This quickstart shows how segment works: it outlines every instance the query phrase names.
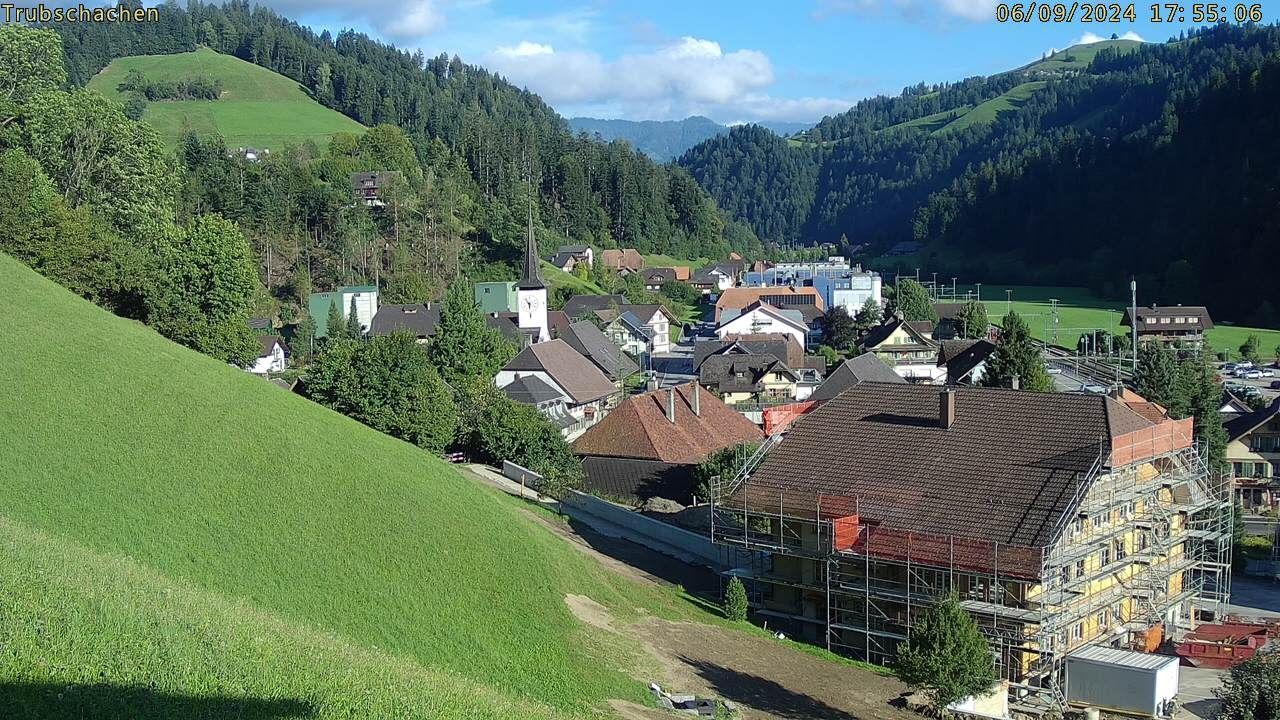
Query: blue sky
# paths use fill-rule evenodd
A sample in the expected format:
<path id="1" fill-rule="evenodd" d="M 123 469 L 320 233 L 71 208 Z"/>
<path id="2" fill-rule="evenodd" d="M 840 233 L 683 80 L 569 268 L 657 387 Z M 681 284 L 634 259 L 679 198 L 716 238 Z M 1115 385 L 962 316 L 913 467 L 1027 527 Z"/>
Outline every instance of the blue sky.
<path id="1" fill-rule="evenodd" d="M 698 113 L 723 123 L 769 120 L 810 121 L 841 111 L 859 99 L 882 93 L 894 94 L 915 82 L 943 82 L 1010 69 L 1039 58 L 1046 50 L 1126 32 L 1147 41 L 1164 41 L 1191 24 L 1150 22 L 1150 3 L 1137 3 L 1137 23 L 1001 24 L 994 20 L 995 0 L 686 0 L 547 2 L 520 0 L 264 0 L 291 17 L 318 29 L 352 27 L 407 48 L 421 49 L 430 56 L 445 51 L 498 72 L 540 94 L 562 114 L 635 119 L 675 119 Z M 1267 3 L 1266 21 L 1276 21 L 1275 3 Z"/>

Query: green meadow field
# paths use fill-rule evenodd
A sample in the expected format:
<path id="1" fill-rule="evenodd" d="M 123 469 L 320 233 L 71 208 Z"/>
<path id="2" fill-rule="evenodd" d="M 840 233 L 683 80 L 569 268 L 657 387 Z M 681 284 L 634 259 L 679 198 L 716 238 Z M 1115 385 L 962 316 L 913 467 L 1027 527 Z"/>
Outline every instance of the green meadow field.
<path id="1" fill-rule="evenodd" d="M 646 686 L 622 671 L 645 657 L 638 644 L 619 634 L 592 632 L 565 607 L 566 594 L 588 595 L 624 622 L 647 615 L 681 619 L 708 619 L 677 592 L 618 576 L 547 529 L 512 499 L 474 483 L 437 458 L 218 361 L 169 342 L 145 326 L 110 315 L 0 254 L 0 281 L 16 298 L 0 319 L 2 356 L 5 391 L 0 394 L 0 452 L 5 480 L 0 486 L 0 694 L 19 717 L 205 718 L 348 717 L 548 718 L 597 716 L 610 697 L 644 702 Z"/>
<path id="2" fill-rule="evenodd" d="M 131 70 L 137 69 L 149 80 L 175 80 L 199 76 L 221 79 L 224 95 L 217 100 L 156 101 L 148 103 L 143 119 L 154 127 L 169 144 L 175 145 L 187 130 L 203 134 L 220 133 L 230 148 L 250 146 L 278 151 L 288 144 L 298 144 L 310 140 L 324 146 L 336 132 L 361 133 L 364 128 L 357 122 L 316 102 L 293 80 L 248 62 L 202 47 L 193 52 L 169 55 L 135 56 L 116 59 L 89 81 L 89 88 L 121 102 L 126 98 L 117 88 Z"/>
<path id="3" fill-rule="evenodd" d="M 1015 286 L 983 283 L 982 298 L 992 322 L 996 323 L 1011 308 L 1026 319 L 1034 335 L 1039 339 L 1052 341 L 1063 347 L 1075 348 L 1081 335 L 1093 329 L 1102 329 L 1115 333 L 1128 331 L 1121 324 L 1126 301 L 1107 301 L 1079 287 Z M 1238 349 L 1251 333 L 1260 337 L 1262 357 L 1271 357 L 1280 341 L 1280 330 L 1217 324 L 1208 334 L 1209 343 L 1215 352 L 1228 352 L 1234 359 L 1239 356 Z M 1057 340 L 1053 340 L 1054 335 L 1050 299 L 1058 299 Z M 963 302 L 966 292 L 976 294 L 976 286 L 958 286 L 957 295 Z M 1010 303 L 1006 304 L 1006 290 L 1012 290 Z"/>

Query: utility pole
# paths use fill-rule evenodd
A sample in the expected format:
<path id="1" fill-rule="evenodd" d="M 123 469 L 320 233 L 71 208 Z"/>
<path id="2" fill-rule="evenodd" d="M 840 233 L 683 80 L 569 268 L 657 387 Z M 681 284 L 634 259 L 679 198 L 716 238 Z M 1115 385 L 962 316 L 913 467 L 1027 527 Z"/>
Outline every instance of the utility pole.
<path id="1" fill-rule="evenodd" d="M 1132 367 L 1134 373 L 1136 374 L 1138 359 L 1138 323 L 1136 293 L 1136 278 L 1131 278 L 1130 286 L 1131 292 L 1131 309 L 1132 343 L 1133 348 Z"/>
<path id="2" fill-rule="evenodd" d="M 982 282 L 977 282 L 979 283 L 975 283 L 976 287 L 976 300 L 979 304 L 981 301 L 981 290 Z"/>
<path id="3" fill-rule="evenodd" d="M 952 301 L 954 302 L 956 298 L 956 282 L 957 278 L 952 276 Z"/>
<path id="4" fill-rule="evenodd" d="M 1011 312 L 1011 297 L 1012 289 L 1006 289 L 1006 315 Z"/>

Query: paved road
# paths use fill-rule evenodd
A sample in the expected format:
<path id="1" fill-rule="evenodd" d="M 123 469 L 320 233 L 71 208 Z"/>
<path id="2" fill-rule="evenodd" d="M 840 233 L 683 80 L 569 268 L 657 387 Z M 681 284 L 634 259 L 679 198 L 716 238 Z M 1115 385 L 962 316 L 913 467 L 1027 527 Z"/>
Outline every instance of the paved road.
<path id="1" fill-rule="evenodd" d="M 1220 686 L 1225 670 L 1184 666 L 1179 668 L 1179 707 L 1174 720 L 1213 720 L 1216 716 L 1218 703 L 1212 691 Z M 1227 612 L 1245 617 L 1266 618 L 1280 618 L 1280 583 L 1261 579 L 1237 576 L 1232 579 L 1232 604 L 1227 606 Z"/>

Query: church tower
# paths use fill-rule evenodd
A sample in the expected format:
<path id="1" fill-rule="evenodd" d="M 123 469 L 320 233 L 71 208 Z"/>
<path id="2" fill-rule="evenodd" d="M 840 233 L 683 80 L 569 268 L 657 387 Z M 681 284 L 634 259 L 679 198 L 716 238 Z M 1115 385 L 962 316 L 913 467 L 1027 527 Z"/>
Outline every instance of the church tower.
<path id="1" fill-rule="evenodd" d="M 539 258 L 532 220 L 532 212 L 531 207 L 529 211 L 523 273 L 517 286 L 518 324 L 521 331 L 529 335 L 534 343 L 549 341 L 547 290 L 539 274 Z"/>

